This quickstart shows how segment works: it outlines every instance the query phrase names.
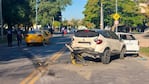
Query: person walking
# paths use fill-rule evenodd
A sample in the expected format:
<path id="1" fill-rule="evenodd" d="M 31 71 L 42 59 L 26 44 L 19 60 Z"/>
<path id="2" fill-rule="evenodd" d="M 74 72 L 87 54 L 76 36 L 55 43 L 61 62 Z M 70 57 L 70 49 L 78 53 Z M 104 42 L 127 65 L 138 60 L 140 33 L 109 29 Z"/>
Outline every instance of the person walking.
<path id="1" fill-rule="evenodd" d="M 19 27 L 16 32 L 17 36 L 17 43 L 19 47 L 22 43 L 23 33 L 23 32 Z"/>
<path id="2" fill-rule="evenodd" d="M 12 29 L 10 28 L 8 28 L 7 33 L 7 39 L 8 47 L 12 47 Z"/>

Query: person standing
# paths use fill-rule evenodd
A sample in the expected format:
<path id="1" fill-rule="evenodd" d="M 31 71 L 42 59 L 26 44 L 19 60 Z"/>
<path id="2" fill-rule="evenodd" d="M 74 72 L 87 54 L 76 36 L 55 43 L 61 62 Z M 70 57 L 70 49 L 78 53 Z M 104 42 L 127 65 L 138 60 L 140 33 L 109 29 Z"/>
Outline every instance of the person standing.
<path id="1" fill-rule="evenodd" d="M 8 47 L 11 47 L 12 45 L 12 29 L 10 28 L 8 28 L 7 33 L 7 39 Z"/>
<path id="2" fill-rule="evenodd" d="M 23 32 L 19 27 L 16 32 L 17 36 L 17 43 L 19 47 L 21 43 L 22 44 Z"/>
<path id="3" fill-rule="evenodd" d="M 62 35 L 63 37 L 64 35 L 65 27 L 62 27 L 61 31 Z"/>
<path id="4" fill-rule="evenodd" d="M 52 27 L 50 27 L 49 30 L 51 34 L 52 36 L 54 31 Z"/>

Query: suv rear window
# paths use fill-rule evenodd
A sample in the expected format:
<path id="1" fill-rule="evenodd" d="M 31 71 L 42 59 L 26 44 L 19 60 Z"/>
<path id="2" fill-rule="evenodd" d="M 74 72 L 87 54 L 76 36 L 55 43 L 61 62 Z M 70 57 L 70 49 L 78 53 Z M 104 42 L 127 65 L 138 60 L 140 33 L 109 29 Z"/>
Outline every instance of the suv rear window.
<path id="1" fill-rule="evenodd" d="M 92 30 L 79 30 L 73 34 L 77 37 L 94 37 L 99 36 L 99 33 Z"/>

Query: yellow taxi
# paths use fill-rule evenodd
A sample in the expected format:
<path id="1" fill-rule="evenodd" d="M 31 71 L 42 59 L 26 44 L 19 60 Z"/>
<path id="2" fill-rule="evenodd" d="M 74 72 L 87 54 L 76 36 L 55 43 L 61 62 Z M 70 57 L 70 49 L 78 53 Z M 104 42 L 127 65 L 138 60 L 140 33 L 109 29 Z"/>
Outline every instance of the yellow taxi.
<path id="1" fill-rule="evenodd" d="M 29 31 L 25 36 L 25 41 L 28 47 L 30 44 L 40 44 L 45 45 L 43 44 L 48 44 L 52 35 L 51 34 L 48 30 L 31 30 L 33 31 Z"/>

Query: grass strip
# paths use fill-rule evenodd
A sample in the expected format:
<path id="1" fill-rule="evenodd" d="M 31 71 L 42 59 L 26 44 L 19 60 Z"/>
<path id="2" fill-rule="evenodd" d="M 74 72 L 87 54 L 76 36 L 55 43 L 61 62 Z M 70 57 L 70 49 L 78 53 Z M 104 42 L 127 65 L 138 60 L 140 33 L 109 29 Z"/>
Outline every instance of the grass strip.
<path id="1" fill-rule="evenodd" d="M 141 47 L 140 49 L 140 53 L 144 55 L 149 57 L 149 47 Z"/>

